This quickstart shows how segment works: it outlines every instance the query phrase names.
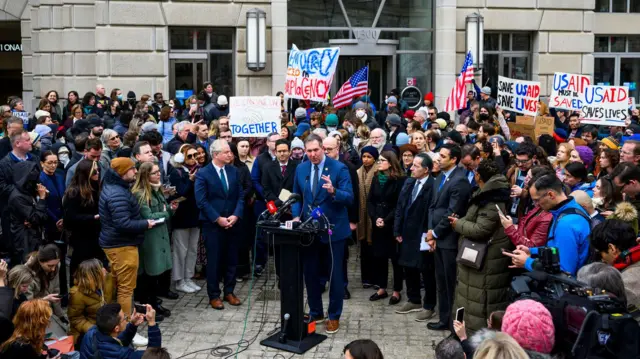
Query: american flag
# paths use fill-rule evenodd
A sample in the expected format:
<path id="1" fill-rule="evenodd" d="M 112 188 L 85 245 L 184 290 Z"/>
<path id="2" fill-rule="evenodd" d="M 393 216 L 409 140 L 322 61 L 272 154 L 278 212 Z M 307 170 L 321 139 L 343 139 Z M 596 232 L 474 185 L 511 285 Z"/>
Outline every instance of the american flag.
<path id="1" fill-rule="evenodd" d="M 368 66 L 366 66 L 352 75 L 341 87 L 334 97 L 333 102 L 334 108 L 338 109 L 350 105 L 354 97 L 366 95 L 368 88 Z"/>
<path id="2" fill-rule="evenodd" d="M 465 60 L 460 73 L 456 80 L 449 96 L 446 101 L 444 112 L 456 111 L 466 106 L 466 85 L 471 84 L 474 74 L 473 58 L 471 52 L 469 51 L 466 56 Z"/>

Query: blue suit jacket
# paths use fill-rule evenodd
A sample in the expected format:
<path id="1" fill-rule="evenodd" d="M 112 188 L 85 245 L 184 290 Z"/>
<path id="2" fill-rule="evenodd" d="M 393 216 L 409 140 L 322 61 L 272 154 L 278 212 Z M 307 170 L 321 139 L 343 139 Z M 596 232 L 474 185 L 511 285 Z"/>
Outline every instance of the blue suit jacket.
<path id="1" fill-rule="evenodd" d="M 199 219 L 212 224 L 216 223 L 217 219 L 222 216 L 227 217 L 233 215 L 242 218 L 244 204 L 242 184 L 239 178 L 237 169 L 231 165 L 226 165 L 225 168 L 229 190 L 225 193 L 223 189 L 221 180 L 212 163 L 199 170 L 196 175 L 195 182 L 195 191 L 196 203 L 200 211 Z"/>
<path id="2" fill-rule="evenodd" d="M 334 241 L 343 240 L 351 235 L 347 207 L 351 205 L 354 199 L 350 176 L 348 168 L 340 162 L 327 157 L 325 163 L 324 168 L 320 168 L 320 176 L 330 176 L 332 184 L 335 188 L 335 195 L 331 195 L 321 186 L 325 183 L 320 177 L 315 195 L 311 191 L 311 171 L 312 165 L 310 161 L 306 161 L 298 165 L 293 187 L 293 192 L 302 195 L 303 199 L 303 203 L 295 203 L 292 208 L 292 213 L 294 217 L 299 217 L 304 221 L 309 215 L 309 205 L 313 208 L 320 207 L 329 220 L 329 222 L 335 226 L 331 239 Z M 328 235 L 322 235 L 322 242 L 328 242 Z"/>

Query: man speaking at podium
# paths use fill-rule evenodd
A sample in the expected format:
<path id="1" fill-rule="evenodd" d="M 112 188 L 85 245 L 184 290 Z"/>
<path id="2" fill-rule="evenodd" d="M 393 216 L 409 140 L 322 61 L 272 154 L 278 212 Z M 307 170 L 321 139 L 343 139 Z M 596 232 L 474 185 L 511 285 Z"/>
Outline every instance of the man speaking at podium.
<path id="1" fill-rule="evenodd" d="M 295 220 L 305 220 L 310 216 L 311 208 L 319 207 L 327 218 L 334 227 L 331 235 L 326 233 L 316 237 L 312 244 L 306 247 L 302 247 L 301 255 L 304 268 L 304 276 L 310 310 L 310 319 L 320 323 L 325 320 L 321 295 L 322 291 L 319 275 L 321 268 L 320 254 L 331 249 L 330 288 L 329 297 L 328 320 L 325 331 L 330 334 L 335 333 L 339 330 L 339 319 L 342 311 L 344 291 L 342 263 L 345 249 L 344 240 L 351 235 L 348 217 L 347 208 L 354 200 L 348 168 L 343 164 L 326 156 L 322 147 L 322 138 L 312 133 L 305 140 L 305 150 L 308 160 L 298 165 L 294 181 L 293 192 L 301 195 L 303 199 L 302 204 L 296 202 L 291 209 Z"/>

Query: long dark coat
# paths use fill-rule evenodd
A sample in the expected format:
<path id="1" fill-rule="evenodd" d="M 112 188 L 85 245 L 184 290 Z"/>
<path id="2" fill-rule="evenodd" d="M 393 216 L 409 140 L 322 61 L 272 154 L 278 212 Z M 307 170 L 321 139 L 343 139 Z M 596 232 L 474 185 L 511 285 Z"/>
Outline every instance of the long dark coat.
<path id="1" fill-rule="evenodd" d="M 375 175 L 372 182 L 367 201 L 367 213 L 372 222 L 372 237 L 373 253 L 374 257 L 388 258 L 397 255 L 397 242 L 393 234 L 395 215 L 395 210 L 400 193 L 406 177 L 395 178 L 388 178 L 384 186 L 381 186 L 377 175 Z M 384 222 L 384 227 L 380 228 L 375 225 L 377 218 L 383 218 Z"/>

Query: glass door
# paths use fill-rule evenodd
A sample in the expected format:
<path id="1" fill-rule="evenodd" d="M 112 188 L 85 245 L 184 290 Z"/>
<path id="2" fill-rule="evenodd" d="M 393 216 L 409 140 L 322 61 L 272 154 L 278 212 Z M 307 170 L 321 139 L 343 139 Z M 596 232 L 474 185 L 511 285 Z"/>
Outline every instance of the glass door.
<path id="1" fill-rule="evenodd" d="M 207 72 L 206 60 L 171 60 L 170 65 L 170 94 L 171 98 L 177 98 L 181 100 L 184 100 L 192 95 L 197 95 L 199 91 L 202 91 L 202 85 L 207 77 L 206 70 Z"/>

